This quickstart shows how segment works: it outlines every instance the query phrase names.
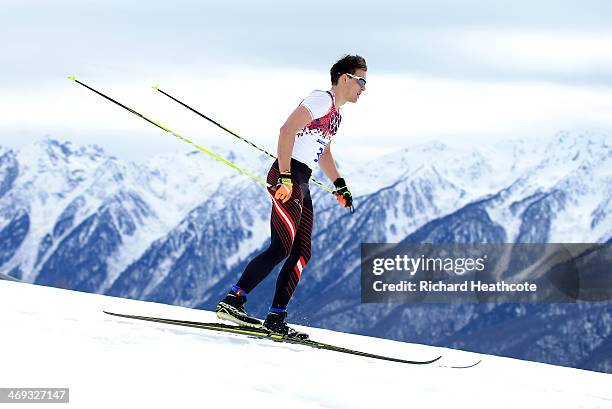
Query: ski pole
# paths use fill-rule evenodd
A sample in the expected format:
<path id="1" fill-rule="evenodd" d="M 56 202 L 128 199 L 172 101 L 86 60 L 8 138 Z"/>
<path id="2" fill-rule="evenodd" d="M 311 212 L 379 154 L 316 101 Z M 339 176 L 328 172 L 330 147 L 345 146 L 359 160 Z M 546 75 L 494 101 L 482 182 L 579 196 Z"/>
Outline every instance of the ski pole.
<path id="1" fill-rule="evenodd" d="M 276 159 L 276 156 L 264 149 L 259 147 L 253 143 L 242 137 L 240 135 L 224 126 L 213 119 L 207 116 L 164 91 L 159 88 L 159 85 L 154 85 L 152 88 L 166 96 L 179 104 L 212 123 L 235 137 L 241 140 L 263 153 L 272 158 Z M 315 184 L 326 190 L 331 193 L 335 192 L 325 185 L 314 178 L 311 177 L 310 180 Z"/>
<path id="2" fill-rule="evenodd" d="M 78 80 L 73 74 L 67 78 L 71 80 L 112 102 L 139 117 L 176 137 L 182 141 L 190 144 L 199 150 L 222 162 L 245 175 L 267 187 L 271 187 L 271 185 L 257 177 L 251 174 L 227 160 L 211 151 L 196 144 L 190 140 L 175 132 L 165 126 L 160 124 L 132 109 L 106 95 L 98 91 Z"/>

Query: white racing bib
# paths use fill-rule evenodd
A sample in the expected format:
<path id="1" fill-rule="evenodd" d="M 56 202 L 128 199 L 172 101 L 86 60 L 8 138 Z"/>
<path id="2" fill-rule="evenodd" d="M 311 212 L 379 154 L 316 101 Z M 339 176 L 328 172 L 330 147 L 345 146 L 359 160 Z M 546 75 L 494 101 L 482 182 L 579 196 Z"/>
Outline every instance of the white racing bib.
<path id="1" fill-rule="evenodd" d="M 332 137 L 336 134 L 341 121 L 341 114 L 335 105 L 335 98 L 332 92 L 328 91 L 315 90 L 306 98 L 300 104 L 308 109 L 312 116 L 313 120 L 303 128 L 297 132 L 292 154 L 293 158 L 303 163 L 312 168 L 317 164 L 321 156 Z"/>

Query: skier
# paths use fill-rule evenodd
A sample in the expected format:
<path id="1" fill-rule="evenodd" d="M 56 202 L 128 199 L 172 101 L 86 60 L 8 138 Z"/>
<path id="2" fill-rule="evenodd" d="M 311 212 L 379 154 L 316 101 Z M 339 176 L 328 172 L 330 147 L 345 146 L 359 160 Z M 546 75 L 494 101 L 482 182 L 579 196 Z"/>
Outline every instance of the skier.
<path id="1" fill-rule="evenodd" d="M 332 137 L 336 134 L 341 120 L 340 107 L 347 102 L 356 102 L 365 89 L 367 65 L 364 58 L 358 55 L 346 55 L 335 63 L 330 70 L 332 88 L 326 91 L 313 90 L 290 115 L 280 130 L 277 159 L 272 165 L 267 176 L 268 190 L 272 201 L 271 224 L 271 242 L 268 248 L 251 260 L 238 281 L 215 309 L 218 317 L 244 326 L 262 326 L 262 321 L 248 314 L 244 307 L 248 295 L 282 260 L 286 259 L 277 278 L 275 294 L 263 327 L 274 333 L 303 339 L 309 336 L 286 325 L 287 307 L 311 254 L 311 240 L 313 209 L 308 183 L 313 167 L 318 164 L 327 177 L 332 181 L 336 189 L 334 193 L 342 206 L 352 209 L 352 194 L 337 169 L 330 149 Z"/>

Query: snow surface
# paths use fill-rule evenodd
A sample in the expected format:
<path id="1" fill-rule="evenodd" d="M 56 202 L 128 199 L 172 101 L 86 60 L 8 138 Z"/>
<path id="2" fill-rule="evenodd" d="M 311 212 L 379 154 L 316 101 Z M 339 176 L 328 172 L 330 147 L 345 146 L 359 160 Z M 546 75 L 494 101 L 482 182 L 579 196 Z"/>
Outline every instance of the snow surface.
<path id="1" fill-rule="evenodd" d="M 70 408 L 224 408 L 237 406 L 249 408 L 465 408 L 612 408 L 612 375 L 429 346 L 404 343 L 313 328 L 307 329 L 313 339 L 371 352 L 409 359 L 426 359 L 443 354 L 439 364 L 416 366 L 363 358 L 310 348 L 174 326 L 118 318 L 105 315 L 101 310 L 204 321 L 217 321 L 212 312 L 65 290 L 14 282 L 0 281 L 0 329 L 3 351 L 0 367 L 0 387 L 70 387 Z M 468 369 L 452 369 L 442 366 L 468 364 L 483 359 L 481 365 Z M 20 409 L 37 404 L 19 404 Z"/>

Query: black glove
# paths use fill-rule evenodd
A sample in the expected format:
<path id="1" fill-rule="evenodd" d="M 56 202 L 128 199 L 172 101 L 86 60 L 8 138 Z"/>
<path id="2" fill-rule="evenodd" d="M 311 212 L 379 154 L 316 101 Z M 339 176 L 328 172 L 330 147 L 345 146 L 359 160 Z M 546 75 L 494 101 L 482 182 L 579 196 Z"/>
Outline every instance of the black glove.
<path id="1" fill-rule="evenodd" d="M 337 189 L 333 192 L 336 196 L 338 201 L 343 207 L 351 209 L 353 212 L 353 200 L 352 195 L 348 188 L 344 179 L 342 178 L 337 178 L 333 183 L 336 188 Z"/>

